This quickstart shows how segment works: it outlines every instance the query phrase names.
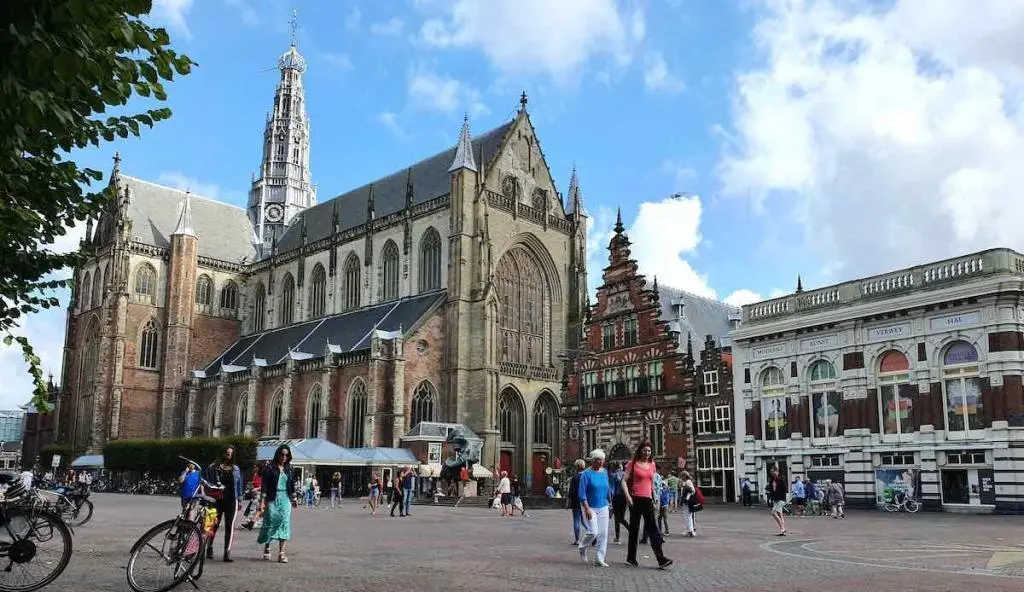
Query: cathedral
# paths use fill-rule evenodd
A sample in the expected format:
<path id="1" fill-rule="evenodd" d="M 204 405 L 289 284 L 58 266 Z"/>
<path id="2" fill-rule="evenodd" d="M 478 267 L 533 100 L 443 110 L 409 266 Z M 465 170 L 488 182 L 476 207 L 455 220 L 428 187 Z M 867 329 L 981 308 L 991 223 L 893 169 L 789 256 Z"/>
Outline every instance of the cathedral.
<path id="1" fill-rule="evenodd" d="M 558 191 L 528 113 L 525 92 L 512 120 L 475 136 L 466 120 L 448 149 L 319 203 L 309 167 L 311 140 L 303 82 L 306 64 L 294 43 L 278 60 L 280 78 L 263 136 L 262 157 L 245 209 L 132 177 L 116 157 L 110 181 L 117 198 L 110 210 L 88 225 L 84 243 L 93 248 L 93 258 L 75 271 L 75 287 L 68 313 L 58 437 L 80 452 L 99 452 L 108 440 L 240 434 L 286 438 L 324 438 L 351 447 L 392 446 L 420 422 L 465 423 L 484 440 L 482 464 L 526 477 L 539 476 L 560 454 L 559 404 L 565 352 L 578 346 L 586 303 L 586 219 L 575 171 L 564 196 Z"/>

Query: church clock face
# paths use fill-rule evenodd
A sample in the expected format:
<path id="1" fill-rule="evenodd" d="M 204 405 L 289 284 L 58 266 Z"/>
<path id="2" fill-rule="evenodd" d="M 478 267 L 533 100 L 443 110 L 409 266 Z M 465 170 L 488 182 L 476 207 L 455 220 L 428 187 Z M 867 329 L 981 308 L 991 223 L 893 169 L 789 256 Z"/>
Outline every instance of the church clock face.
<path id="1" fill-rule="evenodd" d="M 282 206 L 278 204 L 271 204 L 266 207 L 265 216 L 267 222 L 277 223 L 282 221 L 284 212 Z"/>

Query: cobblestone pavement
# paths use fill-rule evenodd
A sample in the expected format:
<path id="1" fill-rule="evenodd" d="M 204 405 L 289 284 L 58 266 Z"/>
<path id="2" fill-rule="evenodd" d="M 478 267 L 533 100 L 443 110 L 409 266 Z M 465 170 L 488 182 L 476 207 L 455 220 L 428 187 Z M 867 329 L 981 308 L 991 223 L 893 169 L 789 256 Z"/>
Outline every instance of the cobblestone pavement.
<path id="1" fill-rule="evenodd" d="M 677 561 L 670 571 L 658 571 L 648 549 L 641 546 L 641 569 L 624 567 L 625 546 L 609 545 L 608 570 L 582 564 L 569 542 L 571 527 L 568 512 L 556 510 L 535 511 L 529 518 L 500 519 L 494 511 L 472 508 L 455 509 L 415 505 L 412 518 L 391 519 L 381 514 L 371 517 L 352 499 L 338 512 L 324 508 L 295 511 L 289 565 L 260 561 L 254 533 L 238 530 L 233 563 L 208 562 L 200 589 L 217 592 L 310 591 L 415 591 L 476 592 L 490 590 L 617 592 L 699 590 L 764 592 L 771 591 L 957 591 L 985 588 L 986 592 L 1024 591 L 1024 517 L 1009 517 L 851 512 L 848 519 L 789 518 L 790 536 L 777 538 L 765 509 L 709 508 L 697 516 L 699 537 L 692 539 L 673 536 L 681 530 L 682 514 L 670 515 L 673 532 L 666 543 L 666 553 Z M 66 572 L 47 591 L 128 591 L 125 572 L 130 547 L 145 529 L 176 514 L 177 502 L 174 498 L 107 494 L 95 494 L 95 519 L 74 534 L 75 553 Z"/>

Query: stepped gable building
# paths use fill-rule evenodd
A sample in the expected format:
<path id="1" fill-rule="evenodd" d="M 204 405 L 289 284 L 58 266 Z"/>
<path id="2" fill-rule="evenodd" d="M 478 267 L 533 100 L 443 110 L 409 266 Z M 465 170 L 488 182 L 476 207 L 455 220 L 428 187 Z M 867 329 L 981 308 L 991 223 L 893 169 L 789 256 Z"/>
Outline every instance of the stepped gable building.
<path id="1" fill-rule="evenodd" d="M 605 448 L 611 460 L 628 460 L 639 443 L 648 438 L 653 443 L 655 459 L 661 464 L 677 468 L 681 459 L 691 468 L 696 462 L 693 428 L 695 394 L 701 392 L 697 362 L 717 371 L 723 370 L 720 343 L 729 330 L 728 314 L 733 310 L 729 306 L 668 287 L 659 287 L 656 278 L 653 287 L 648 289 L 645 277 L 638 273 L 638 263 L 630 257 L 630 244 L 619 215 L 609 247 L 609 265 L 603 270 L 603 281 L 584 328 L 583 347 L 574 352 L 562 414 L 567 425 L 565 450 L 568 458 L 581 458 L 596 447 Z M 708 339 L 693 341 L 693 334 L 705 334 Z"/>
<path id="2" fill-rule="evenodd" d="M 348 446 L 392 446 L 420 421 L 466 424 L 484 440 L 482 464 L 504 468 L 527 478 L 559 453 L 558 356 L 579 333 L 585 297 L 585 212 L 575 170 L 564 201 L 556 188 L 528 113 L 525 92 L 514 119 L 473 138 L 467 119 L 451 148 L 317 205 L 308 166 L 310 138 L 302 81 L 305 64 L 294 45 L 279 59 L 281 78 L 264 136 L 263 159 L 245 210 L 126 176 L 116 162 L 111 182 L 119 201 L 86 238 L 97 250 L 96 257 L 76 272 L 77 286 L 69 311 L 61 434 L 79 449 L 95 453 L 110 439 L 234 434 L 288 438 L 320 436 Z"/>
<path id="3" fill-rule="evenodd" d="M 742 325 L 733 334 L 735 406 L 745 411 L 746 421 L 736 423 L 740 471 L 763 488 L 770 468 L 777 465 L 788 480 L 795 476 L 844 481 L 849 505 L 876 506 L 899 490 L 920 501 L 927 508 L 963 512 L 1024 512 L 1024 388 L 1021 381 L 1024 368 L 1024 256 L 1009 249 L 993 249 L 808 291 L 798 284 L 797 293 L 743 307 Z"/>

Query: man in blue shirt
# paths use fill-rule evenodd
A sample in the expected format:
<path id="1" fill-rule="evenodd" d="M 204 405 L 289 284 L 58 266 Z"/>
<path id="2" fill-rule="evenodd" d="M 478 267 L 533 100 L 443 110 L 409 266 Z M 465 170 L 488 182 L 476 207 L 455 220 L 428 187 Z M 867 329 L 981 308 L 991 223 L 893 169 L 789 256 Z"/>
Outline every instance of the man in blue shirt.
<path id="1" fill-rule="evenodd" d="M 791 487 L 793 512 L 795 514 L 798 510 L 800 516 L 804 516 L 805 494 L 805 488 L 803 483 L 799 477 L 796 477 Z"/>
<path id="2" fill-rule="evenodd" d="M 183 508 L 191 499 L 197 495 L 200 485 L 200 472 L 190 464 L 185 467 L 184 472 L 180 475 L 178 480 L 181 485 L 181 503 Z"/>
<path id="3" fill-rule="evenodd" d="M 579 484 L 578 494 L 586 527 L 586 532 L 579 542 L 579 551 L 582 561 L 587 562 L 587 548 L 596 538 L 597 555 L 594 565 L 601 567 L 608 567 L 605 558 L 607 545 L 609 514 L 609 507 L 611 496 L 610 484 L 607 471 L 603 467 L 605 456 L 603 450 L 597 449 L 590 453 L 591 466 L 582 473 Z"/>

